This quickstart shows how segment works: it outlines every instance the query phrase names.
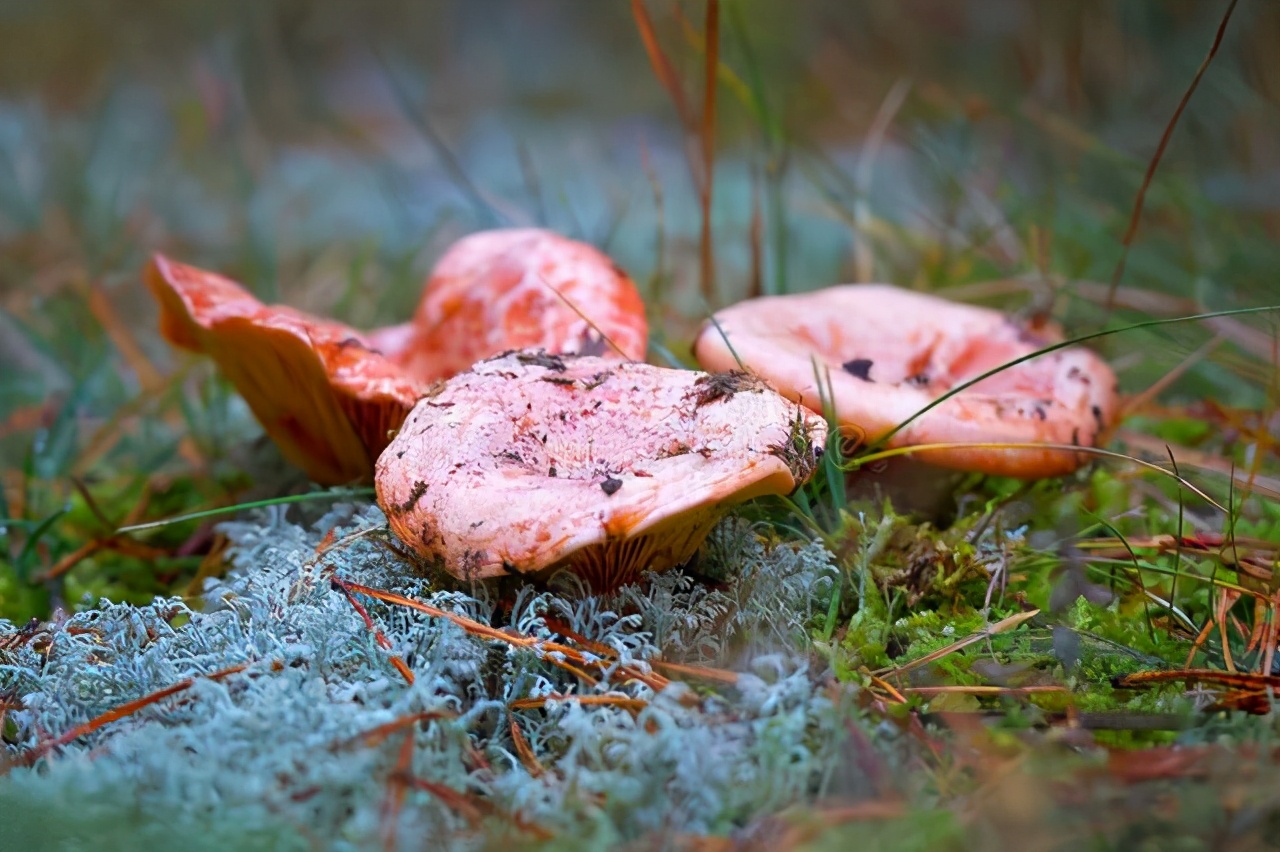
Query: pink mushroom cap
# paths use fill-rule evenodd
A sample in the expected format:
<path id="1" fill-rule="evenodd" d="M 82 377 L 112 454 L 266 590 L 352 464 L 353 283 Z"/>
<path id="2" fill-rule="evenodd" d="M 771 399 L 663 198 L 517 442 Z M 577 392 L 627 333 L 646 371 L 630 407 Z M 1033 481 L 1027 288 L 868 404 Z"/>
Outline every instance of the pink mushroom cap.
<path id="1" fill-rule="evenodd" d="M 717 312 L 696 338 L 695 355 L 701 366 L 712 371 L 744 366 L 789 398 L 818 411 L 827 397 L 843 432 L 871 444 L 892 432 L 888 446 L 901 447 L 954 442 L 1027 444 L 1046 443 L 1091 446 L 1114 419 L 1118 405 L 1115 374 L 1097 355 L 1079 346 L 1043 354 L 986 378 L 916 418 L 918 413 L 953 388 L 992 369 L 1062 339 L 1053 329 L 1029 330 L 1001 312 L 879 284 L 837 286 L 814 292 L 749 300 Z M 921 451 L 917 457 L 936 465 L 1026 479 L 1071 473 L 1085 461 L 1085 453 L 1041 447 L 1014 448 L 958 447 Z"/>
<path id="2" fill-rule="evenodd" d="M 648 329 L 644 306 L 633 282 L 608 256 L 591 246 L 542 229 L 490 229 L 458 239 L 440 259 L 429 277 L 412 323 L 379 330 L 372 336 L 379 347 L 416 377 L 425 380 L 447 378 L 481 360 L 514 349 L 543 349 L 554 354 L 586 354 L 621 360 L 644 360 L 647 344 Z"/>
<path id="3" fill-rule="evenodd" d="M 715 375 L 584 356 L 558 356 L 527 349 L 490 359 L 443 383 L 417 405 L 377 463 L 375 482 L 379 502 L 400 539 L 427 559 L 460 579 L 472 580 L 511 574 L 537 574 L 568 566 L 600 591 L 687 561 L 730 506 L 763 494 L 789 494 L 811 474 L 826 439 L 825 421 L 743 373 Z"/>

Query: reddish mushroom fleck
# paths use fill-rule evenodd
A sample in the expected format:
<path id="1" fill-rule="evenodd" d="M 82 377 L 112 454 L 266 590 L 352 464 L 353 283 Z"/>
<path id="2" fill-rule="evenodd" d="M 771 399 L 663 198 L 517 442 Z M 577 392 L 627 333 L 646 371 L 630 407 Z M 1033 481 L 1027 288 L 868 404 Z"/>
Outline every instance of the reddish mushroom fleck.
<path id="1" fill-rule="evenodd" d="M 244 399 L 284 456 L 319 483 L 332 484 L 369 479 L 376 458 L 426 387 L 379 354 L 359 332 L 337 322 L 320 319 L 284 306 L 266 306 L 230 279 L 155 255 L 145 271 L 145 280 L 161 306 L 161 332 L 174 345 L 211 356 Z"/>
<path id="2" fill-rule="evenodd" d="M 789 494 L 811 474 L 825 441 L 825 421 L 742 372 L 716 375 L 526 349 L 487 360 L 437 386 L 414 410 L 378 461 L 375 481 L 379 503 L 398 537 L 420 554 L 462 580 L 513 574 L 538 574 L 568 566 L 601 592 L 633 580 L 644 570 L 662 570 L 687 561 L 729 506 L 762 494 Z"/>
<path id="3" fill-rule="evenodd" d="M 644 360 L 648 330 L 644 307 L 633 282 L 609 257 L 593 247 L 541 229 L 500 229 L 477 232 L 456 242 L 435 265 L 412 323 L 374 332 L 378 345 L 413 375 L 422 379 L 446 378 L 469 367 L 475 362 L 509 350 L 540 348 L 556 354 L 583 354 L 627 360 Z"/>
<path id="4" fill-rule="evenodd" d="M 787 397 L 820 411 L 819 371 L 824 385 L 828 376 L 836 418 L 841 428 L 873 443 L 953 388 L 985 372 L 1061 339 L 1053 329 L 1030 331 L 999 311 L 956 303 L 886 285 L 841 285 L 812 293 L 753 299 L 718 312 L 697 338 L 694 354 L 705 369 L 722 370 L 744 365 Z M 1117 401 L 1115 375 L 1099 357 L 1084 348 L 1070 347 L 1034 358 L 968 387 L 891 435 L 890 447 L 949 442 L 1093 444 L 1115 416 Z M 936 465 L 1028 479 L 1070 473 L 1084 461 L 1084 454 L 1056 448 L 955 448 L 922 451 L 918 457 Z"/>

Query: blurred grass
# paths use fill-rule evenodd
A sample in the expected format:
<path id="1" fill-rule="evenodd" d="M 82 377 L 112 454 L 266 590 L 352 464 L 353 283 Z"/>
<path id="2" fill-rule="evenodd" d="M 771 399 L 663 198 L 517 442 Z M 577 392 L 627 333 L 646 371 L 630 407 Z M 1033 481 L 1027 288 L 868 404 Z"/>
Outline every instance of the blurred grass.
<path id="1" fill-rule="evenodd" d="M 307 2 L 0 3 L 0 534 L 0 616 L 19 620 L 104 597 L 141 601 L 216 568 L 218 544 L 209 524 L 172 526 L 138 537 L 161 556 L 104 543 L 115 525 L 304 490 L 210 366 L 178 357 L 159 340 L 138 270 L 156 249 L 236 277 L 261 295 L 367 326 L 408 317 L 425 273 L 450 240 L 496 222 L 545 225 L 605 247 L 647 288 L 660 342 L 678 359 L 710 307 L 699 293 L 699 199 L 686 162 L 684 132 L 640 42 L 627 4 L 560 1 L 338 4 Z M 1201 1 L 1049 4 L 1010 0 L 789 3 L 726 1 L 719 50 L 714 223 L 718 302 L 868 278 L 952 294 L 1017 311 L 1048 311 L 1076 333 L 1115 323 L 1280 302 L 1280 67 L 1273 54 L 1280 4 L 1243 1 L 1151 184 L 1114 313 L 1101 305 L 1135 197 L 1159 137 L 1207 49 L 1225 6 Z M 1134 661 L 1182 664 L 1198 628 L 1210 625 L 1197 665 L 1263 664 L 1247 633 L 1275 621 L 1275 551 L 1257 547 L 1260 577 L 1239 571 L 1239 560 L 1184 548 L 1092 562 L 1084 549 L 1198 531 L 1280 543 L 1280 509 L 1231 481 L 1280 477 L 1276 315 L 1245 317 L 1239 326 L 1163 325 L 1096 341 L 1133 395 L 1186 368 L 1132 414 L 1113 444 L 1165 464 L 1167 443 L 1190 479 L 1233 510 L 1227 518 L 1139 470 L 1108 462 L 1068 480 L 1027 486 L 970 478 L 942 526 L 918 526 L 865 499 L 846 508 L 833 466 L 790 507 L 757 506 L 760 517 L 829 542 L 848 572 L 840 606 L 815 630 L 832 662 L 849 677 L 938 649 L 943 626 L 964 632 L 1033 604 L 1045 611 L 1034 653 L 1008 637 L 958 654 L 936 676 L 961 685 L 988 679 L 970 672 L 985 656 L 1073 684 L 1082 704 L 1151 710 L 1174 691 L 1118 698 L 1107 679 Z M 650 4 L 656 35 L 690 93 L 702 86 L 702 3 Z M 1226 583 L 1250 590 L 1221 632 L 1213 617 Z M 1054 596 L 1107 587 L 1110 603 L 1082 607 Z M 1120 645 L 1095 665 L 1071 635 Z M 92 541 L 102 546 L 53 579 L 37 581 Z M 985 552 L 965 536 L 993 525 L 1007 532 Z M 866 555 L 880 523 L 891 537 Z"/>

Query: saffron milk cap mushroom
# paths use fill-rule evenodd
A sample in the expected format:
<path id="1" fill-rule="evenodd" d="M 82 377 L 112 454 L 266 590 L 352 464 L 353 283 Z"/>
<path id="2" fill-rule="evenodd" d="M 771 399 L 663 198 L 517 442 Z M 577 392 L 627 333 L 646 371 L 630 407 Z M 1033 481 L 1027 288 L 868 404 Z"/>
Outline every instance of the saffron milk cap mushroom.
<path id="1" fill-rule="evenodd" d="M 325 485 L 369 479 L 376 458 L 426 387 L 379 354 L 360 333 L 340 323 L 316 318 L 284 306 L 266 306 L 232 280 L 155 254 L 143 275 L 161 307 L 161 333 L 176 346 L 209 355 L 240 393 L 264 429 L 289 461 L 304 470 L 310 478 Z"/>
<path id="2" fill-rule="evenodd" d="M 565 566 L 601 592 L 631 581 L 647 570 L 659 571 L 688 561 L 715 523 L 735 504 L 764 494 L 789 494 L 811 475 L 825 442 L 825 421 L 744 373 L 713 375 L 591 356 L 552 355 L 540 350 L 522 350 L 487 360 L 437 386 L 419 402 L 376 464 L 377 498 L 398 538 L 431 562 L 462 579 L 471 580 L 511 574 L 542 574 Z"/>
<path id="3" fill-rule="evenodd" d="M 957 303 L 887 285 L 842 285 L 809 293 L 752 299 L 722 310 L 699 332 L 694 356 L 706 370 L 725 370 L 743 365 L 787 397 L 819 411 L 828 377 L 830 399 L 841 430 L 871 444 L 892 432 L 888 445 L 896 447 L 948 442 L 1094 444 L 1118 410 L 1114 372 L 1095 354 L 1079 346 L 1056 350 L 1006 369 L 964 390 L 920 416 L 914 415 L 958 385 L 1061 339 L 1054 329 L 1028 330 L 1000 311 Z M 1062 449 L 957 447 L 920 452 L 918 459 L 948 467 L 1027 479 L 1068 473 L 1084 462 L 1084 454 Z"/>
<path id="4" fill-rule="evenodd" d="M 621 360 L 644 360 L 648 331 L 644 307 L 634 283 L 608 256 L 591 246 L 540 228 L 486 230 L 458 239 L 440 259 L 429 278 L 410 330 L 398 325 L 373 333 L 391 358 L 404 366 L 412 376 L 426 380 L 445 378 L 470 367 L 473 363 L 509 350 L 542 348 L 554 354 L 585 354 Z"/>

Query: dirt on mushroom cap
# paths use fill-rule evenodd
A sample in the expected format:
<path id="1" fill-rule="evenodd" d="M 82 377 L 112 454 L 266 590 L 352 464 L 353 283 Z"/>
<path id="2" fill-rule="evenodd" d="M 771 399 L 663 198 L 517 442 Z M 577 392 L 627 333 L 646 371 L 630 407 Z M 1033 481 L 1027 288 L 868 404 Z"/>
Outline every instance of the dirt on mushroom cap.
<path id="1" fill-rule="evenodd" d="M 999 311 L 956 303 L 886 285 L 844 285 L 804 294 L 750 300 L 718 312 L 699 334 L 694 353 L 704 369 L 728 369 L 742 363 L 789 398 L 820 410 L 819 369 L 823 386 L 829 381 L 836 417 L 842 428 L 869 442 L 879 439 L 955 386 L 1061 339 L 1053 328 L 1029 330 Z M 1043 355 L 999 373 L 963 391 L 912 422 L 889 439 L 891 447 L 950 442 L 1058 443 L 1091 446 L 1116 415 L 1117 397 L 1114 374 L 1100 358 L 1084 348 L 1072 347 Z M 921 459 L 948 467 L 1021 477 L 1051 476 L 1069 472 L 1084 462 L 1084 454 L 1064 450 L 957 448 L 919 453 Z"/>
<path id="2" fill-rule="evenodd" d="M 209 355 L 244 398 L 254 414 L 285 457 L 322 485 L 368 480 L 375 459 L 426 387 L 375 351 L 359 332 L 340 323 L 317 318 L 287 307 L 264 305 L 238 284 L 222 276 L 155 255 L 145 272 L 144 278 L 161 306 L 161 332 L 176 346 Z"/>
<path id="3" fill-rule="evenodd" d="M 512 349 L 541 348 L 550 352 L 594 355 L 614 359 L 644 360 L 648 333 L 644 306 L 633 282 L 608 256 L 591 246 L 542 229 L 498 229 L 474 233 L 455 242 L 436 265 L 426 285 L 410 331 L 404 325 L 376 331 L 373 336 L 388 347 L 387 354 L 423 381 L 449 377 L 478 361 Z"/>
<path id="4" fill-rule="evenodd" d="M 557 356 L 529 349 L 488 360 L 451 379 L 417 405 L 377 463 L 377 497 L 397 535 L 414 550 L 462 579 L 477 579 L 511 573 L 535 573 L 570 563 L 584 551 L 637 540 L 652 532 L 650 547 L 635 549 L 641 564 L 609 567 L 611 583 L 622 582 L 646 569 L 661 570 L 687 560 L 719 517 L 733 504 L 762 494 L 789 494 L 809 475 L 825 441 L 825 422 L 750 378 L 735 389 L 706 396 L 707 374 L 585 356 Z"/>

